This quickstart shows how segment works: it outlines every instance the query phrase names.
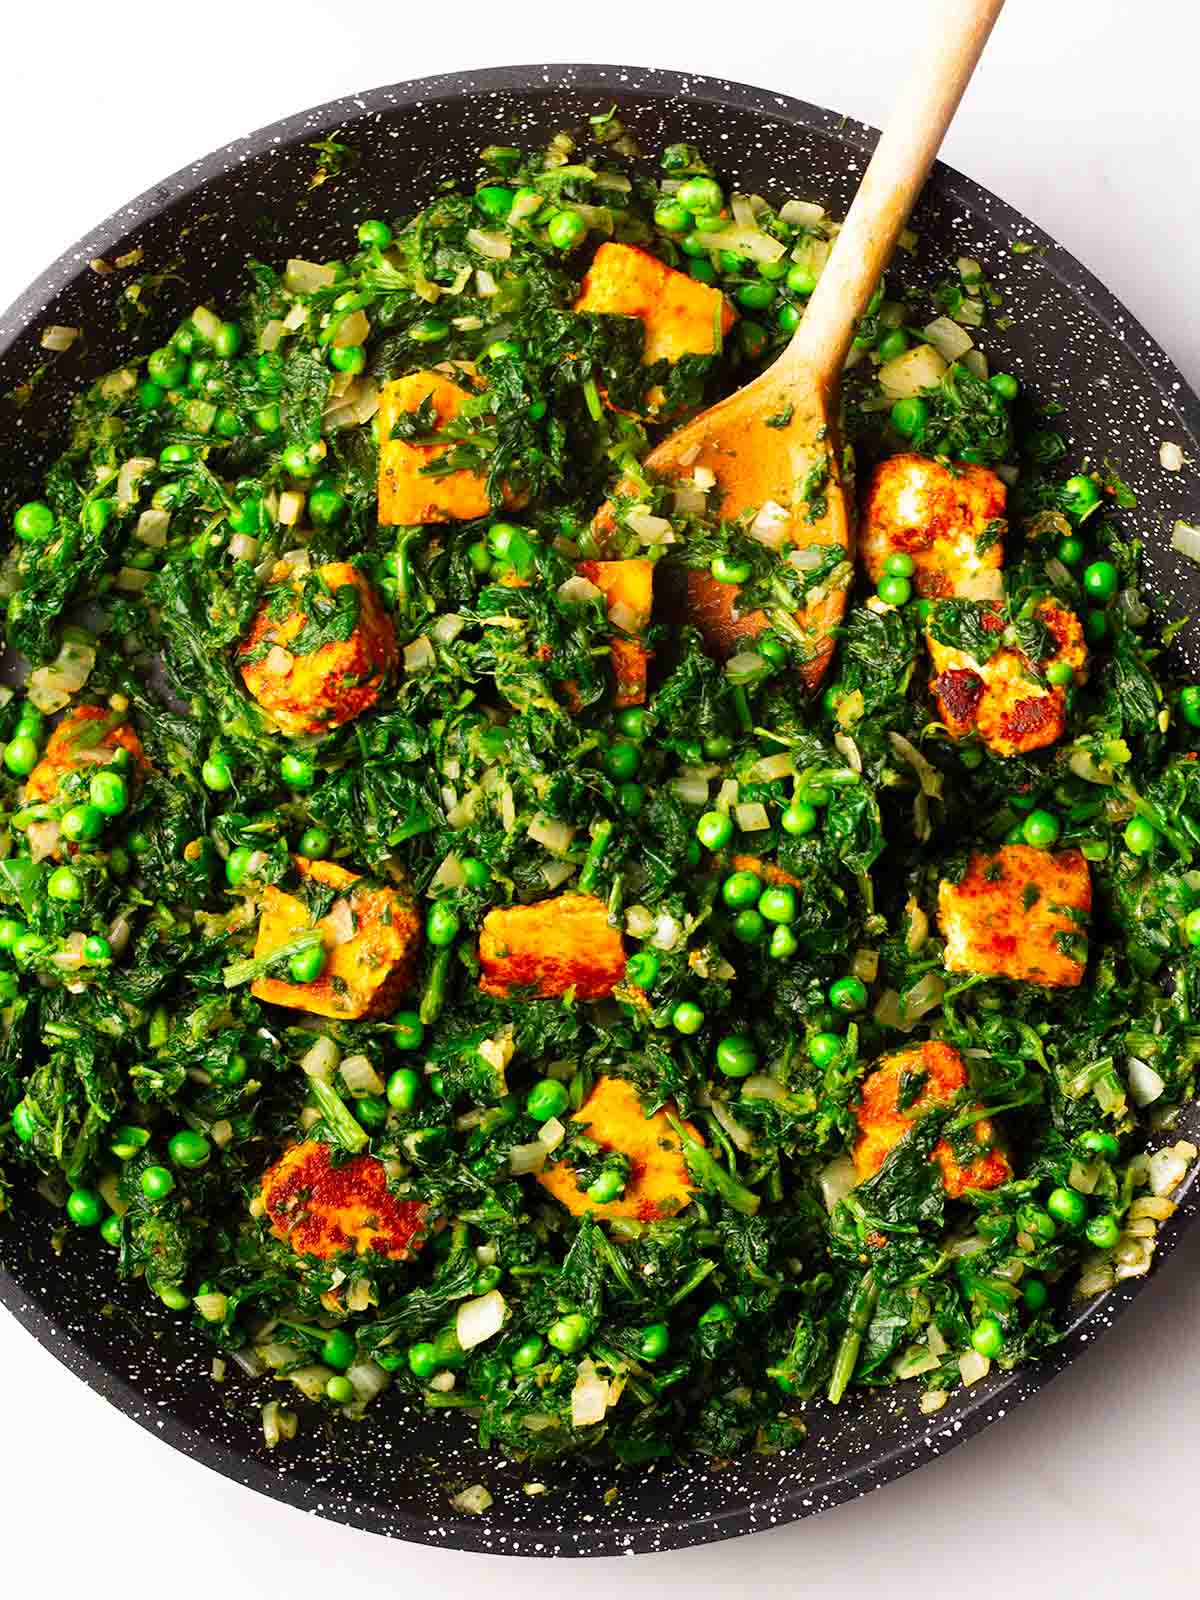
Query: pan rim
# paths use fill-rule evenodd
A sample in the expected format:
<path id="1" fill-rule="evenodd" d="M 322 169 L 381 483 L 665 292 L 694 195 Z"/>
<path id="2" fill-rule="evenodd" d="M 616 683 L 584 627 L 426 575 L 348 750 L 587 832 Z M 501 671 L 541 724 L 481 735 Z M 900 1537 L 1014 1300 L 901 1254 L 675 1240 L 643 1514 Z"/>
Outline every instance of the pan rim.
<path id="1" fill-rule="evenodd" d="M 626 93 L 664 102 L 680 97 L 827 134 L 866 156 L 878 135 L 875 129 L 800 99 L 728 80 L 669 69 L 598 63 L 494 66 L 429 76 L 342 97 L 290 115 L 222 146 L 152 186 L 106 218 L 65 251 L 0 313 L 0 357 L 6 353 L 62 289 L 131 232 L 273 146 L 280 152 L 366 115 L 410 112 L 431 101 L 459 102 L 482 95 L 540 95 L 562 89 L 584 96 Z M 501 1504 L 487 1520 L 419 1513 L 388 1503 L 388 1520 L 403 1538 L 432 1546 L 495 1554 L 576 1556 L 625 1554 L 680 1549 L 794 1521 L 854 1498 L 903 1475 L 974 1435 L 1040 1389 L 1088 1348 L 1160 1272 L 1162 1264 L 1197 1214 L 1195 1173 L 1177 1196 L 1181 1209 L 1161 1236 L 1154 1272 L 1098 1297 L 1074 1318 L 1053 1358 L 1018 1369 L 999 1386 L 944 1412 L 921 1437 L 844 1468 L 831 1478 L 711 1512 L 645 1521 L 594 1522 L 574 1538 L 533 1534 L 519 1523 L 505 1524 Z M 69 1327 L 50 1316 L 4 1266 L 0 1264 L 0 1303 L 61 1363 L 149 1433 L 243 1486 L 346 1525 L 379 1532 L 370 1501 L 340 1499 L 327 1483 L 318 1489 L 181 1421 L 169 1408 L 148 1402 L 132 1381 L 91 1353 Z M 966 212 L 1042 250 L 1041 265 L 1073 296 L 1084 300 L 1112 338 L 1126 347 L 1200 456 L 1200 400 L 1154 338 L 1093 274 L 1040 227 L 977 182 L 938 161 L 928 186 Z"/>

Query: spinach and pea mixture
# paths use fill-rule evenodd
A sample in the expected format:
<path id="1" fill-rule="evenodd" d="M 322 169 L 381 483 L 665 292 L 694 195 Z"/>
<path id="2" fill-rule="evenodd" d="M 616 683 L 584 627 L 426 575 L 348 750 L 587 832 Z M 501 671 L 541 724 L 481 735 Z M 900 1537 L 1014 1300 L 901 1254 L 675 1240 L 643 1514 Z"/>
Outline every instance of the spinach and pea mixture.
<path id="1" fill-rule="evenodd" d="M 931 277 L 914 238 L 860 325 L 845 390 L 862 509 L 858 565 L 793 533 L 778 505 L 723 523 L 711 470 L 659 484 L 640 467 L 650 442 L 769 362 L 802 318 L 835 230 L 818 205 L 728 194 L 696 150 L 672 145 L 655 168 L 612 116 L 535 154 L 490 147 L 473 191 L 446 190 L 416 215 L 361 221 L 343 260 L 249 265 L 242 303 L 190 313 L 162 346 L 93 384 L 75 403 L 68 446 L 41 482 L 4 487 L 14 541 L 0 569 L 8 645 L 30 669 L 1 710 L 0 1199 L 32 1185 L 63 1210 L 62 1248 L 97 1229 L 114 1267 L 213 1339 L 215 1377 L 261 1402 L 268 1372 L 350 1419 L 390 1385 L 422 1407 L 464 1409 L 483 1444 L 529 1459 L 603 1448 L 624 1463 L 797 1446 L 807 1399 L 912 1378 L 921 1410 L 1052 1345 L 1066 1301 L 1145 1271 L 1195 1149 L 1170 1131 L 1200 1058 L 1200 690 L 1163 681 L 1163 639 L 1137 586 L 1137 544 L 1117 529 L 1133 500 L 1111 466 L 1067 468 L 1053 404 L 1033 402 L 977 348 L 1002 299 L 972 259 Z M 724 659 L 687 617 L 688 575 L 737 586 L 747 634 Z M 813 646 L 795 617 L 834 591 L 848 599 L 824 689 L 809 695 L 797 670 Z M 298 1424 L 268 1389 L 263 1422 L 272 1445 Z"/>

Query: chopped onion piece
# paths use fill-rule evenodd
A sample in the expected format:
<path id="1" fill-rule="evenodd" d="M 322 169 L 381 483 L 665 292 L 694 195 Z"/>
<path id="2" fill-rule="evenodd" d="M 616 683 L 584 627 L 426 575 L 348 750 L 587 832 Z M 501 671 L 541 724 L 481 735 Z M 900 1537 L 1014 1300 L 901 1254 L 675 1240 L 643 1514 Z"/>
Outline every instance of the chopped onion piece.
<path id="1" fill-rule="evenodd" d="M 53 855 L 58 847 L 60 839 L 60 829 L 58 821 L 38 821 L 30 823 L 26 831 L 26 837 L 33 861 L 37 863 Z"/>
<path id="2" fill-rule="evenodd" d="M 654 913 L 644 906 L 636 904 L 626 909 L 625 928 L 632 938 L 645 939 L 655 926 L 656 919 Z M 707 785 L 705 785 L 705 796 L 707 799 Z"/>
<path id="3" fill-rule="evenodd" d="M 713 1116 L 740 1152 L 747 1153 L 754 1147 L 753 1134 L 736 1120 L 726 1104 L 719 1100 L 713 1100 L 711 1107 Z"/>
<path id="4" fill-rule="evenodd" d="M 476 1484 L 452 1496 L 450 1503 L 455 1510 L 466 1515 L 482 1515 L 493 1505 L 493 1495 L 482 1485 Z"/>
<path id="5" fill-rule="evenodd" d="M 984 382 L 988 381 L 989 371 L 988 361 L 985 353 L 977 348 L 973 348 L 965 353 L 962 359 L 962 364 L 974 376 Z"/>
<path id="6" fill-rule="evenodd" d="M 964 1386 L 970 1386 L 987 1377 L 991 1364 L 989 1358 L 971 1350 L 960 1355 L 958 1361 L 960 1375 Z"/>
<path id="7" fill-rule="evenodd" d="M 786 246 L 763 231 L 754 224 L 741 226 L 736 224 L 716 233 L 697 230 L 693 236 L 697 244 L 709 249 L 730 251 L 758 262 L 773 263 L 782 259 L 786 253 Z"/>
<path id="8" fill-rule="evenodd" d="M 641 632 L 644 626 L 644 618 L 637 610 L 625 602 L 619 600 L 610 605 L 608 611 L 609 621 L 618 631 L 629 634 L 635 634 Z"/>
<path id="9" fill-rule="evenodd" d="M 258 345 L 260 353 L 271 353 L 276 349 L 287 331 L 286 324 L 280 319 L 269 319 L 264 326 L 259 337 Z"/>
<path id="10" fill-rule="evenodd" d="M 818 1175 L 818 1182 L 826 1209 L 831 1214 L 836 1205 L 858 1185 L 858 1176 L 852 1159 L 847 1155 L 842 1155 L 827 1164 Z"/>
<path id="11" fill-rule="evenodd" d="M 220 1119 L 212 1124 L 210 1128 L 210 1135 L 213 1141 L 220 1148 L 224 1149 L 231 1143 L 234 1135 L 232 1123 L 226 1119 Z"/>
<path id="12" fill-rule="evenodd" d="M 679 942 L 683 929 L 678 919 L 668 912 L 660 912 L 657 917 L 650 942 L 655 948 L 665 951 L 669 951 L 675 948 Z"/>
<path id="13" fill-rule="evenodd" d="M 509 1172 L 516 1176 L 540 1172 L 544 1165 L 548 1152 L 546 1146 L 539 1141 L 511 1147 L 509 1151 Z"/>
<path id="14" fill-rule="evenodd" d="M 343 316 L 338 324 L 331 342 L 334 348 L 348 348 L 362 346 L 370 335 L 370 321 L 361 309 L 356 309 Z"/>
<path id="15" fill-rule="evenodd" d="M 114 582 L 117 589 L 127 593 L 139 593 L 147 587 L 154 576 L 152 572 L 130 567 L 121 567 L 118 571 Z"/>
<path id="16" fill-rule="evenodd" d="M 973 340 L 963 327 L 949 318 L 943 316 L 935 319 L 922 330 L 923 336 L 947 363 L 957 361 L 973 346 Z"/>
<path id="17" fill-rule="evenodd" d="M 778 1103 L 786 1099 L 786 1091 L 782 1083 L 776 1078 L 768 1074 L 754 1074 L 743 1081 L 740 1091 L 741 1098 L 767 1100 Z"/>
<path id="18" fill-rule="evenodd" d="M 1164 441 L 1160 444 L 1159 456 L 1160 465 L 1167 471 L 1176 472 L 1180 471 L 1186 462 L 1183 451 L 1179 444 L 1171 441 Z"/>
<path id="19" fill-rule="evenodd" d="M 943 774 L 929 763 L 908 739 L 896 732 L 890 732 L 888 739 L 899 758 L 914 769 L 923 792 L 933 797 L 941 797 L 943 784 Z"/>
<path id="20" fill-rule="evenodd" d="M 436 664 L 436 656 L 432 643 L 422 634 L 405 647 L 403 654 L 404 669 L 408 673 L 413 674 L 428 670 Z"/>
<path id="21" fill-rule="evenodd" d="M 779 212 L 780 219 L 789 225 L 811 229 L 820 227 L 826 219 L 826 213 L 823 207 L 811 202 L 797 199 L 790 199 L 784 203 Z"/>
<path id="22" fill-rule="evenodd" d="M 550 1117 L 541 1127 L 539 1141 L 548 1152 L 552 1152 L 562 1143 L 566 1135 L 566 1129 L 562 1122 L 556 1117 Z"/>
<path id="23" fill-rule="evenodd" d="M 305 507 L 305 494 L 290 489 L 283 492 L 279 497 L 278 512 L 278 520 L 284 527 L 292 527 L 299 523 Z"/>
<path id="24" fill-rule="evenodd" d="M 750 537 L 769 548 L 779 550 L 787 540 L 791 518 L 789 512 L 773 500 L 768 500 L 759 509 L 748 530 Z"/>
<path id="25" fill-rule="evenodd" d="M 556 855 L 564 855 L 569 848 L 577 831 L 576 827 L 548 817 L 543 812 L 537 812 L 528 826 L 528 837 Z"/>
<path id="26" fill-rule="evenodd" d="M 555 859 L 541 864 L 540 869 L 545 885 L 547 889 L 555 889 L 572 877 L 576 870 L 576 864 L 567 860 Z"/>
<path id="27" fill-rule="evenodd" d="M 42 348 L 58 353 L 67 351 L 81 334 L 80 328 L 55 325 L 49 325 L 43 331 L 40 338 L 40 344 Z"/>
<path id="28" fill-rule="evenodd" d="M 572 1392 L 572 1422 L 577 1428 L 597 1424 L 604 1420 L 610 1401 L 610 1386 L 608 1380 L 598 1374 L 593 1363 L 586 1358 L 578 1364 L 576 1384 Z"/>
<path id="29" fill-rule="evenodd" d="M 278 677 L 286 676 L 291 670 L 294 664 L 294 657 L 283 646 L 273 645 L 263 660 L 264 671 L 273 676 Z"/>
<path id="30" fill-rule="evenodd" d="M 466 625 L 465 619 L 456 613 L 450 612 L 439 616 L 430 630 L 433 637 L 441 644 L 447 645 L 453 642 L 461 633 Z"/>
<path id="31" fill-rule="evenodd" d="M 846 761 L 848 766 L 857 773 L 861 774 L 863 770 L 862 758 L 856 743 L 849 735 L 840 732 L 834 735 L 834 745 Z"/>
<path id="32" fill-rule="evenodd" d="M 449 1370 L 443 1370 L 435 1375 L 429 1382 L 428 1388 L 432 1391 L 438 1393 L 449 1393 L 455 1388 L 456 1382 L 455 1374 Z"/>
<path id="33" fill-rule="evenodd" d="M 1150 617 L 1150 608 L 1145 604 L 1136 588 L 1126 588 L 1121 591 L 1117 598 L 1116 607 L 1128 624 L 1135 628 L 1143 627 Z"/>
<path id="34" fill-rule="evenodd" d="M 334 1040 L 323 1036 L 316 1041 L 302 1057 L 299 1064 L 302 1071 L 307 1077 L 328 1081 L 340 1060 L 340 1051 Z"/>
<path id="35" fill-rule="evenodd" d="M 709 794 L 709 785 L 707 779 L 695 776 L 680 775 L 672 783 L 672 790 L 675 795 L 685 806 L 702 806 L 706 804 Z"/>
<path id="36" fill-rule="evenodd" d="M 492 1290 L 484 1295 L 461 1302 L 456 1312 L 455 1329 L 459 1343 L 464 1350 L 469 1350 L 495 1336 L 503 1327 L 507 1310 L 506 1302 L 503 1295 L 497 1290 Z"/>
<path id="37" fill-rule="evenodd" d="M 744 832 L 764 831 L 770 827 L 770 821 L 765 806 L 760 802 L 744 802 L 735 806 L 734 811 L 739 829 Z"/>
<path id="38" fill-rule="evenodd" d="M 562 601 L 569 604 L 586 604 L 602 598 L 604 592 L 581 575 L 576 574 L 559 585 L 556 591 L 557 597 Z"/>
<path id="39" fill-rule="evenodd" d="M 363 1404 L 369 1403 L 387 1388 L 391 1381 L 390 1375 L 374 1361 L 370 1360 L 352 1365 L 345 1374 L 355 1390 L 356 1399 Z"/>
<path id="40" fill-rule="evenodd" d="M 884 393 L 892 399 L 918 397 L 927 389 L 938 385 L 947 370 L 947 363 L 937 349 L 927 343 L 914 347 L 882 365 L 878 374 L 880 385 Z"/>
<path id="41" fill-rule="evenodd" d="M 135 458 L 124 461 L 118 473 L 116 489 L 116 498 L 120 507 L 127 507 L 137 499 L 139 480 L 148 472 L 153 469 L 156 463 L 151 458 Z"/>
<path id="42" fill-rule="evenodd" d="M 430 883 L 428 893 L 444 888 L 455 889 L 465 886 L 466 878 L 459 855 L 451 851 L 445 857 L 439 866 Z"/>
<path id="43" fill-rule="evenodd" d="M 669 542 L 673 535 L 670 522 L 666 519 L 635 508 L 623 516 L 623 520 L 628 528 L 644 543 L 651 544 Z"/>
<path id="44" fill-rule="evenodd" d="M 504 234 L 489 232 L 475 228 L 467 230 L 466 243 L 487 259 L 500 260 L 508 259 L 511 255 L 511 240 Z"/>
<path id="45" fill-rule="evenodd" d="M 1188 1142 L 1182 1141 L 1171 1147 L 1162 1149 L 1149 1156 L 1149 1179 L 1151 1191 L 1155 1197 L 1163 1197 L 1170 1194 L 1186 1175 L 1190 1162 L 1195 1159 L 1197 1152 L 1196 1147 Z"/>
<path id="46" fill-rule="evenodd" d="M 287 260 L 284 277 L 284 288 L 292 294 L 310 295 L 319 289 L 332 285 L 336 277 L 336 273 L 333 267 L 296 258 Z"/>
<path id="47" fill-rule="evenodd" d="M 825 547 L 815 544 L 790 551 L 786 558 L 789 564 L 798 571 L 803 572 L 813 571 L 820 566 L 825 558 L 826 552 Z"/>
<path id="48" fill-rule="evenodd" d="M 366 1056 L 359 1054 L 343 1058 L 339 1069 L 343 1080 L 348 1090 L 355 1095 L 382 1095 L 385 1087 L 382 1079 Z"/>
<path id="49" fill-rule="evenodd" d="M 231 556 L 236 560 L 243 560 L 252 562 L 257 561 L 260 547 L 259 541 L 252 536 L 243 534 L 235 534 L 230 540 L 228 548 Z"/>
<path id="50" fill-rule="evenodd" d="M 955 593 L 958 597 L 979 601 L 991 601 L 1004 599 L 1004 576 L 1001 570 L 994 568 L 987 568 L 966 576 L 956 583 Z"/>
<path id="51" fill-rule="evenodd" d="M 707 495 L 693 483 L 679 483 L 674 490 L 674 511 L 678 516 L 702 515 L 707 507 Z"/>
<path id="52" fill-rule="evenodd" d="M 1162 1077 L 1147 1063 L 1136 1057 L 1130 1057 L 1128 1062 L 1127 1079 L 1131 1098 L 1139 1108 L 1151 1104 L 1162 1096 L 1165 1090 L 1165 1083 Z"/>
<path id="53" fill-rule="evenodd" d="M 68 629 L 54 661 L 31 672 L 27 688 L 27 697 L 36 708 L 46 714 L 51 714 L 64 708 L 75 693 L 85 685 L 96 660 L 95 647 L 90 638 L 79 630 Z"/>
<path id="54" fill-rule="evenodd" d="M 167 541 L 167 531 L 170 519 L 169 512 L 155 508 L 150 508 L 141 513 L 135 528 L 135 538 L 152 548 L 163 548 Z"/>
<path id="55" fill-rule="evenodd" d="M 919 1408 L 922 1414 L 929 1415 L 940 1411 L 948 1401 L 948 1391 L 940 1389 L 933 1389 L 925 1391 L 919 1402 Z"/>

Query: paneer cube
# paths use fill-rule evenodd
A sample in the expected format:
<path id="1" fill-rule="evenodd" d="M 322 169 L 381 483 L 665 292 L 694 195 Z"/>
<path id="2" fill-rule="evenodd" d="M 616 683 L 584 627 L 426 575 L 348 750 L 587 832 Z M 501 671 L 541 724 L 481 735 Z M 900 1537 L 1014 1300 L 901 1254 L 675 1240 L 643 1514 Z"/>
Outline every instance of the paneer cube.
<path id="1" fill-rule="evenodd" d="M 120 715 L 102 706 L 79 706 L 68 712 L 50 734 L 40 760 L 27 777 L 24 796 L 28 803 L 49 801 L 54 798 L 62 778 L 70 772 L 92 772 L 110 763 L 119 748 L 128 751 L 136 766 L 144 767 L 146 759 L 136 730 Z"/>
<path id="2" fill-rule="evenodd" d="M 653 600 L 653 561 L 636 558 L 621 560 L 587 560 L 578 565 L 579 574 L 604 592 L 611 622 L 623 631 L 611 640 L 611 659 L 615 680 L 614 704 L 621 707 L 642 704 L 646 701 L 649 652 L 637 639 L 625 635 L 643 633 L 650 623 Z"/>
<path id="3" fill-rule="evenodd" d="M 259 1195 L 275 1236 L 291 1245 L 296 1254 L 327 1260 L 349 1251 L 359 1256 L 375 1255 L 392 1260 L 409 1259 L 424 1241 L 424 1203 L 396 1198 L 389 1190 L 386 1169 L 380 1160 L 364 1153 L 335 1163 L 330 1145 L 311 1140 L 291 1147 L 264 1174 Z"/>
<path id="4" fill-rule="evenodd" d="M 469 391 L 438 371 L 422 371 L 387 383 L 381 392 L 378 419 L 379 440 L 378 521 L 384 525 L 417 525 L 475 518 L 487 515 L 492 508 L 483 477 L 465 468 L 438 476 L 422 476 L 423 470 L 446 453 L 450 446 L 416 444 L 390 437 L 399 416 L 417 411 L 425 401 L 432 400 L 436 432 L 459 415 Z"/>
<path id="5" fill-rule="evenodd" d="M 634 1087 L 624 1079 L 601 1077 L 571 1121 L 586 1126 L 587 1135 L 606 1152 L 617 1151 L 630 1158 L 630 1175 L 623 1194 L 617 1200 L 597 1205 L 577 1183 L 574 1170 L 566 1161 L 547 1165 L 538 1176 L 538 1182 L 574 1216 L 590 1212 L 598 1218 L 630 1218 L 645 1222 L 675 1216 L 688 1205 L 693 1189 L 678 1136 L 663 1109 L 646 1117 Z M 700 1134 L 690 1123 L 680 1123 L 695 1140 L 703 1144 Z"/>
<path id="6" fill-rule="evenodd" d="M 979 595 L 981 575 L 1002 569 L 1007 487 L 992 471 L 977 465 L 959 464 L 953 469 L 918 455 L 906 452 L 883 461 L 873 471 L 863 503 L 858 545 L 872 582 L 883 577 L 888 555 L 908 554 L 915 564 L 914 587 L 921 596 Z"/>
<path id="7" fill-rule="evenodd" d="M 937 605 L 926 629 L 932 672 L 931 688 L 937 703 L 940 718 L 954 738 L 962 738 L 975 731 L 992 752 L 1006 757 L 1043 748 L 1060 738 L 1066 726 L 1066 687 L 1049 684 L 1031 672 L 1028 657 L 1016 647 L 1003 646 L 982 661 L 937 639 Z M 1087 656 L 1082 627 L 1074 612 L 1047 598 L 1036 609 L 1047 630 L 1049 653 L 1037 664 L 1042 674 L 1053 661 L 1070 664 L 1076 684 L 1084 680 Z M 980 605 L 984 630 L 993 618 L 997 632 L 1005 625 L 991 605 Z"/>
<path id="8" fill-rule="evenodd" d="M 629 245 L 609 242 L 601 245 L 585 278 L 574 311 L 626 316 L 642 320 L 646 332 L 642 359 L 647 366 L 663 359 L 674 363 L 686 355 L 707 355 L 719 353 L 723 339 L 735 320 L 735 313 L 721 292 L 669 267 L 646 252 Z"/>
<path id="9" fill-rule="evenodd" d="M 606 903 L 589 895 L 568 893 L 528 905 L 493 908 L 483 920 L 478 948 L 482 967 L 481 989 L 486 993 L 504 998 L 521 989 L 532 990 L 534 997 L 553 998 L 573 990 L 578 999 L 591 1000 L 607 997 L 624 977 L 626 960 L 621 932 L 609 924 Z"/>
<path id="10" fill-rule="evenodd" d="M 947 970 L 1014 979 L 1049 987 L 1079 986 L 1086 972 L 1087 930 L 1093 898 L 1088 863 L 1078 849 L 1051 852 L 1022 845 L 1006 845 L 991 853 L 972 853 L 965 875 L 957 883 L 944 878 L 938 885 L 938 920 L 945 943 L 944 963 Z"/>
<path id="11" fill-rule="evenodd" d="M 409 898 L 398 889 L 366 879 L 333 862 L 311 861 L 299 856 L 293 859 L 301 877 L 339 892 L 328 913 L 314 924 L 322 934 L 327 958 L 321 974 L 309 983 L 296 983 L 274 976 L 261 977 L 251 984 L 254 997 L 274 1004 L 342 1019 L 386 1016 L 415 979 L 421 943 L 421 922 Z M 309 911 L 303 900 L 270 885 L 264 892 L 254 956 L 258 960 L 285 946 L 310 927 Z"/>
<path id="12" fill-rule="evenodd" d="M 883 1058 L 862 1083 L 862 1100 L 855 1113 L 861 1133 L 852 1156 L 860 1182 L 880 1170 L 889 1152 L 928 1110 L 951 1105 L 968 1082 L 964 1062 L 958 1050 L 932 1039 Z M 986 1118 L 973 1123 L 969 1136 L 979 1152 L 962 1166 L 951 1142 L 942 1138 L 934 1148 L 932 1158 L 939 1166 L 947 1195 L 955 1199 L 968 1189 L 991 1189 L 1008 1181 L 1012 1171 L 1004 1152 L 995 1147 L 992 1126 Z"/>
<path id="13" fill-rule="evenodd" d="M 393 626 L 366 579 L 348 563 L 329 563 L 304 578 L 278 584 L 260 610 L 239 652 L 239 666 L 248 691 L 284 732 L 296 736 L 324 733 L 338 728 L 375 703 L 388 672 L 395 666 L 399 655 Z"/>

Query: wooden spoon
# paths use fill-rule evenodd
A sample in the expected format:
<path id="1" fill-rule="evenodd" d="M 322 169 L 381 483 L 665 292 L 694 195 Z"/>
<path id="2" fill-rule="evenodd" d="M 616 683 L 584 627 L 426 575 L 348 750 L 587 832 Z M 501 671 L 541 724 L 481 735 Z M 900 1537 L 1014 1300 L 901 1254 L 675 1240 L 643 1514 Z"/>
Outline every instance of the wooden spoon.
<path id="1" fill-rule="evenodd" d="M 720 494 L 719 514 L 726 519 L 773 503 L 788 513 L 787 534 L 794 546 L 837 545 L 854 558 L 854 513 L 840 430 L 840 378 L 857 325 L 887 264 L 1005 0 L 944 0 L 935 26 L 923 31 L 923 53 L 877 146 L 800 325 L 780 357 L 754 381 L 693 420 L 647 455 L 645 467 L 666 481 L 690 480 L 697 464 L 714 472 Z M 737 588 L 701 572 L 688 572 L 689 615 L 713 649 L 728 655 L 738 641 L 771 626 L 765 613 L 736 614 Z M 832 634 L 845 612 L 847 589 L 840 586 L 795 615 L 808 655 L 799 669 L 809 689 L 818 686 L 833 650 Z"/>

